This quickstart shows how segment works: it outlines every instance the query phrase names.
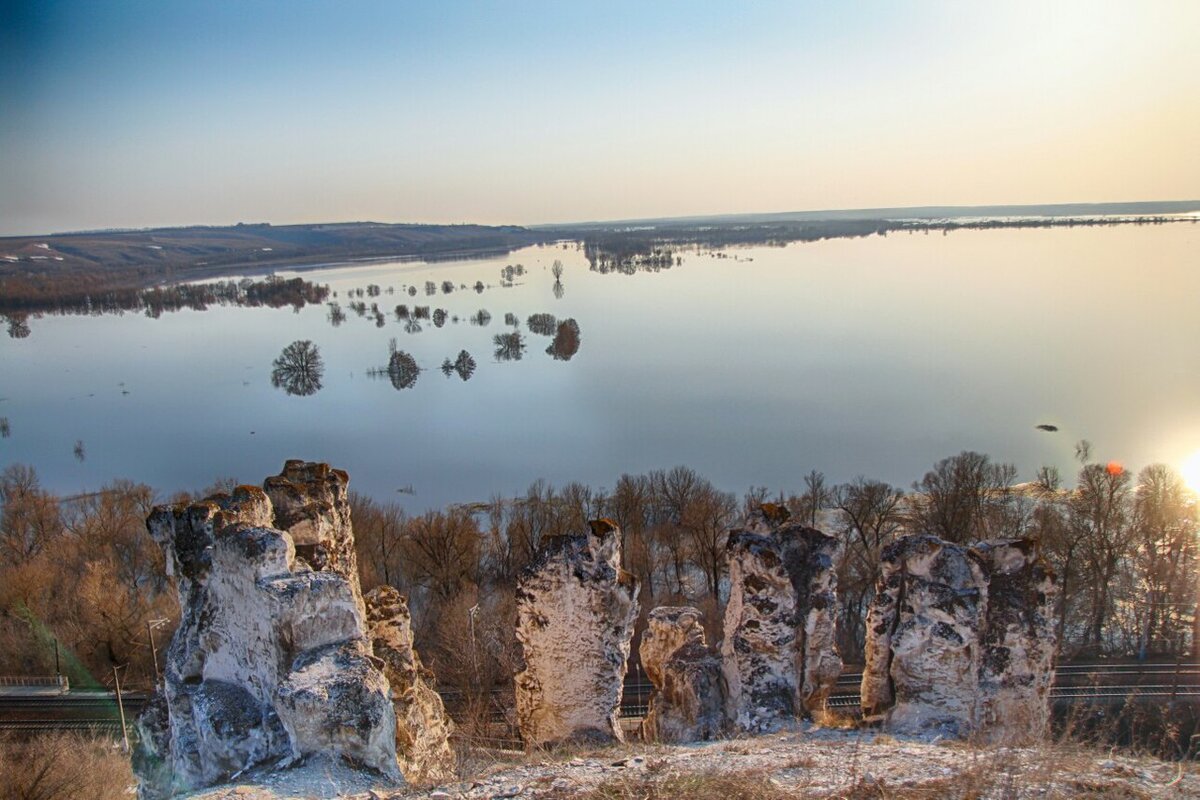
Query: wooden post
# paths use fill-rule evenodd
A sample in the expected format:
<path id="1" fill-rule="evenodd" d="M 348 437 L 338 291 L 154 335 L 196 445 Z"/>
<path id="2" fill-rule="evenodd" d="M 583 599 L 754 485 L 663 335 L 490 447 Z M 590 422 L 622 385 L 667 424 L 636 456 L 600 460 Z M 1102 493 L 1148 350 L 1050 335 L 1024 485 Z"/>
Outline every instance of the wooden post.
<path id="1" fill-rule="evenodd" d="M 113 671 L 122 732 L 123 744 L 123 751 L 128 754 L 130 749 L 129 741 L 127 731 L 121 691 L 119 680 L 118 667 L 114 666 Z"/>

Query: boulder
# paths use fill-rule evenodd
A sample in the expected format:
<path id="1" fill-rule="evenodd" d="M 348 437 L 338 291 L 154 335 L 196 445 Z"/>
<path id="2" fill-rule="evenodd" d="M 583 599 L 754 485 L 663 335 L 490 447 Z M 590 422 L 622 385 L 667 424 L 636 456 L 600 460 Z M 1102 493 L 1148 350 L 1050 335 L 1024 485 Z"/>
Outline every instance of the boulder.
<path id="1" fill-rule="evenodd" d="M 1053 626 L 1053 578 L 1033 543 L 1025 540 L 987 542 L 971 547 L 949 543 L 928 534 L 903 537 L 882 551 L 882 571 L 868 618 L 866 660 L 860 693 L 865 716 L 883 719 L 890 730 L 900 733 L 1017 740 L 1040 736 L 1045 731 L 1055 634 Z"/>
<path id="2" fill-rule="evenodd" d="M 726 607 L 722 653 L 727 717 L 737 729 L 747 732 L 773 731 L 792 723 L 798 718 L 823 719 L 827 700 L 843 666 L 836 647 L 835 624 L 837 613 L 836 568 L 844 550 L 838 540 L 817 530 L 790 522 L 784 507 L 766 503 L 744 529 L 731 531 L 727 543 L 731 595 Z"/>
<path id="3" fill-rule="evenodd" d="M 527 747 L 551 746 L 569 742 L 601 742 L 624 741 L 618 718 L 626 662 L 637 615 L 637 579 L 620 568 L 620 532 L 609 520 L 594 520 L 588 533 L 548 538 L 520 578 L 517 591 L 518 624 L 516 634 L 522 662 L 514 681 L 518 725 Z"/>
<path id="4" fill-rule="evenodd" d="M 134 759 L 141 797 L 155 798 L 212 785 L 259 765 L 290 764 L 315 754 L 340 755 L 395 781 L 401 781 L 396 759 L 395 720 L 388 683 L 371 653 L 356 575 L 347 576 L 338 571 L 314 571 L 298 557 L 291 535 L 275 526 L 278 516 L 266 491 L 245 485 L 194 504 L 156 507 L 146 521 L 152 537 L 164 547 L 168 571 L 175 576 L 181 611 L 181 622 L 166 652 L 161 690 L 140 719 L 139 749 Z M 349 526 L 341 530 L 340 546 L 354 550 Z"/>
<path id="5" fill-rule="evenodd" d="M 706 644 L 701 612 L 693 607 L 658 607 L 649 614 L 647 629 L 642 635 L 639 651 L 641 663 L 654 688 L 642 726 L 643 738 L 649 741 L 680 743 L 709 740 L 721 735 L 724 725 L 724 712 L 721 685 L 721 660 Z"/>
<path id="6" fill-rule="evenodd" d="M 383 671 L 390 684 L 396 717 L 396 744 L 402 770 L 408 780 L 416 782 L 439 782 L 452 779 L 455 774 L 456 757 L 447 740 L 454 726 L 446 714 L 441 697 L 432 687 L 433 675 L 424 668 L 414 648 L 410 614 L 404 597 L 392 586 L 380 586 L 365 595 L 368 624 L 374 655 L 384 663 Z"/>

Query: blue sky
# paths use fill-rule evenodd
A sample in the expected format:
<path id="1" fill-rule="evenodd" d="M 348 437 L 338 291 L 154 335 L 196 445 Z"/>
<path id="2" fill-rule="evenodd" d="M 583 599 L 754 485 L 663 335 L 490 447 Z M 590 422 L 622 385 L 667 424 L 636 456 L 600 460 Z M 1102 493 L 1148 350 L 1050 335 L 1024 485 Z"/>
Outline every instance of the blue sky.
<path id="1" fill-rule="evenodd" d="M 164 224 L 346 220 L 515 223 L 727 212 L 927 204 L 1179 199 L 1200 196 L 1200 47 L 1200 2 L 1007 4 L 915 3 L 604 3 L 136 2 L 3 2 L 0 23 L 0 233 Z"/>

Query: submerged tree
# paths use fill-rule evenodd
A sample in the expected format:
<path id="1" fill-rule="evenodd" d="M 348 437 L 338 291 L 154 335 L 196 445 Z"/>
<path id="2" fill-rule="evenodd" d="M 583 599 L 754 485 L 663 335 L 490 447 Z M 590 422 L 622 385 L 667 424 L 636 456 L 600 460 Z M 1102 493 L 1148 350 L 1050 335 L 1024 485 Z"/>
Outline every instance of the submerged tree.
<path id="1" fill-rule="evenodd" d="M 535 313 L 528 317 L 526 323 L 528 330 L 532 333 L 548 336 L 554 336 L 557 325 L 557 321 L 554 315 L 547 313 Z"/>
<path id="2" fill-rule="evenodd" d="M 472 376 L 476 369 L 476 360 L 466 351 L 462 349 L 458 355 L 453 365 L 453 369 L 464 382 Z"/>
<path id="3" fill-rule="evenodd" d="M 516 361 L 522 358 L 525 347 L 523 338 L 518 331 L 508 333 L 498 334 L 493 337 L 493 341 L 496 348 L 494 354 L 496 359 L 503 361 Z"/>
<path id="4" fill-rule="evenodd" d="M 394 387 L 398 390 L 406 389 L 414 386 L 419 376 L 420 370 L 413 356 L 404 351 L 395 350 L 394 339 L 387 369 L 388 377 Z"/>
<path id="5" fill-rule="evenodd" d="M 546 350 L 555 360 L 568 361 L 577 353 L 580 345 L 580 330 L 576 321 L 571 318 L 558 323 L 553 341 Z"/>
<path id="6" fill-rule="evenodd" d="M 23 314 L 12 314 L 7 317 L 7 329 L 9 337 L 19 339 L 26 338 L 30 335 L 31 331 L 27 321 L 27 315 Z"/>
<path id="7" fill-rule="evenodd" d="M 322 388 L 321 380 L 323 376 L 324 366 L 317 346 L 309 340 L 297 340 L 284 348 L 279 357 L 274 360 L 271 378 L 272 386 L 284 389 L 288 395 L 307 396 L 314 394 Z"/>

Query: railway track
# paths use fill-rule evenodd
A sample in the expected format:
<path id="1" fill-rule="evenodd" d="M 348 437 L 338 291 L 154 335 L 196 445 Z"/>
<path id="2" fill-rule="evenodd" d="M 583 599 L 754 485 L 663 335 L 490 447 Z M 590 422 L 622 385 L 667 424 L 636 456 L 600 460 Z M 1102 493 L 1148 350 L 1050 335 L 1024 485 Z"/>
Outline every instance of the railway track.
<path id="1" fill-rule="evenodd" d="M 1200 665 L 1161 663 L 1066 663 L 1057 668 L 1050 698 L 1056 705 L 1077 704 L 1114 705 L 1132 702 L 1178 702 L 1200 706 Z M 55 695 L 44 692 L 21 694 L 9 686 L 0 696 L 0 731 L 27 733 L 47 731 L 91 731 L 115 734 L 120 732 L 120 715 L 115 696 L 106 692 L 71 692 Z M 625 683 L 621 714 L 624 719 L 644 716 L 653 688 L 648 681 L 631 678 Z M 830 707 L 848 710 L 858 708 L 861 672 L 847 670 L 839 679 L 829 701 Z M 122 696 L 127 724 L 131 725 L 149 698 L 145 692 L 126 692 Z M 451 714 L 461 705 L 461 698 L 454 691 L 441 693 Z"/>

